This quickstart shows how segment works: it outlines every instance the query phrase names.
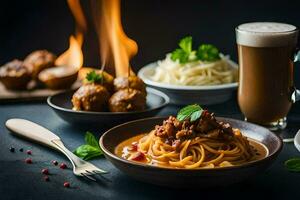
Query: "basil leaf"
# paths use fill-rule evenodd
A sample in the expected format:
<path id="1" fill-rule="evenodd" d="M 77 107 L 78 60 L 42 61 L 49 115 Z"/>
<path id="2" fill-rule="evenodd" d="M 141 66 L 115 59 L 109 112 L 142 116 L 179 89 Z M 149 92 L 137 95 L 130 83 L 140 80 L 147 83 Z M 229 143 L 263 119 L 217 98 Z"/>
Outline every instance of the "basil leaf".
<path id="1" fill-rule="evenodd" d="M 103 155 L 103 153 L 101 152 L 93 152 L 91 153 L 90 153 L 82 159 L 86 160 L 90 160 Z"/>
<path id="2" fill-rule="evenodd" d="M 296 172 L 300 172 L 300 158 L 294 158 L 287 160 L 285 163 L 284 162 L 285 166 L 289 171 Z"/>
<path id="3" fill-rule="evenodd" d="M 74 152 L 74 154 L 83 159 L 86 160 L 96 157 L 97 157 L 103 154 L 101 150 L 99 149 L 101 148 L 94 147 L 90 145 L 84 144 L 86 145 L 82 145 L 77 148 Z"/>
<path id="4" fill-rule="evenodd" d="M 177 119 L 180 121 L 182 121 L 186 119 L 190 118 L 191 123 L 192 122 L 195 121 L 200 118 L 203 111 L 203 110 L 199 105 L 195 104 L 191 105 L 189 105 L 183 108 L 179 111 L 177 115 Z"/>
<path id="5" fill-rule="evenodd" d="M 191 122 L 195 121 L 200 118 L 203 110 L 199 110 L 194 112 L 190 115 L 190 120 Z"/>
<path id="6" fill-rule="evenodd" d="M 85 140 L 87 144 L 94 147 L 99 148 L 99 144 L 96 138 L 95 137 L 91 132 L 87 131 L 85 135 Z"/>
<path id="7" fill-rule="evenodd" d="M 79 157 L 85 160 L 89 160 L 93 158 L 98 157 L 102 155 L 104 155 L 103 154 L 102 150 L 101 150 L 97 140 L 94 135 L 90 132 L 87 131 L 85 135 L 85 140 L 86 144 L 82 145 L 75 149 L 75 150 L 73 153 Z"/>
<path id="8" fill-rule="evenodd" d="M 214 45 L 208 44 L 202 44 L 201 47 L 200 45 L 196 54 L 198 59 L 204 61 L 215 61 L 220 59 L 219 52 L 219 51 Z"/>

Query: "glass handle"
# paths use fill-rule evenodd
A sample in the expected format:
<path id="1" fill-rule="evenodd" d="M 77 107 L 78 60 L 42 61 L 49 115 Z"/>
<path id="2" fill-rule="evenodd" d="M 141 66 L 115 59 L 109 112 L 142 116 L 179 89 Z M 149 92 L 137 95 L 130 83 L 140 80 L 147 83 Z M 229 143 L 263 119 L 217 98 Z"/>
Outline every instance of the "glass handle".
<path id="1" fill-rule="evenodd" d="M 300 48 L 298 48 L 295 50 L 294 57 L 293 61 L 295 62 L 299 62 L 300 60 Z"/>
<path id="2" fill-rule="evenodd" d="M 294 103 L 300 100 L 300 90 L 299 90 L 295 87 L 291 97 L 292 102 Z M 294 57 L 293 61 L 295 62 L 299 62 L 300 60 L 300 48 L 296 48 L 294 55 Z"/>
<path id="3" fill-rule="evenodd" d="M 292 94 L 291 99 L 293 103 L 294 103 L 300 100 L 300 90 L 299 90 L 295 88 L 293 93 Z"/>

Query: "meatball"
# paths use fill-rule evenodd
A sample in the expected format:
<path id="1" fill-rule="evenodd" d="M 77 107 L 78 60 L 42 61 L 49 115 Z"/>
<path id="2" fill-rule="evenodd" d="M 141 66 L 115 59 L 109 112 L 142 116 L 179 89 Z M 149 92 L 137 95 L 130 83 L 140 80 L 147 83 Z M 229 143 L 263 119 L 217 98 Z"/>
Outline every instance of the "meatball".
<path id="1" fill-rule="evenodd" d="M 73 110 L 77 110 L 77 111 L 81 110 L 88 111 L 104 111 L 107 106 L 108 101 L 110 96 L 109 93 L 106 88 L 101 85 L 100 85 L 92 83 L 91 84 L 87 84 L 80 87 L 74 94 L 72 98 L 73 108 Z"/>
<path id="2" fill-rule="evenodd" d="M 0 68 L 0 80 L 7 89 L 15 90 L 19 90 L 26 89 L 27 87 L 28 82 L 31 80 L 31 76 L 30 72 L 26 66 L 22 61 L 16 59 L 12 61 L 7 63 Z"/>
<path id="3" fill-rule="evenodd" d="M 129 88 L 135 89 L 141 91 L 142 93 L 146 95 L 146 88 L 145 84 L 139 77 L 135 76 L 131 76 L 127 77 L 119 77 L 115 78 L 114 83 L 114 90 L 117 91 L 122 89 Z"/>
<path id="4" fill-rule="evenodd" d="M 56 59 L 56 56 L 50 52 L 46 50 L 38 50 L 33 52 L 26 57 L 24 61 L 29 68 L 32 72 L 32 76 L 33 78 L 37 78 L 38 74 L 44 69 L 55 66 L 54 65 L 54 63 Z"/>
<path id="5" fill-rule="evenodd" d="M 58 67 L 54 67 L 48 68 L 40 72 L 38 76 L 39 81 L 45 85 L 48 88 L 53 90 L 66 89 L 70 88 L 77 79 L 78 73 L 77 69 L 71 67 L 61 66 L 56 66 Z"/>
<path id="6" fill-rule="evenodd" d="M 112 95 L 109 101 L 109 110 L 112 112 L 122 112 L 139 111 L 144 110 L 146 105 L 146 98 L 144 94 L 140 91 L 135 89 L 127 88 L 129 89 L 123 89 L 118 91 Z"/>

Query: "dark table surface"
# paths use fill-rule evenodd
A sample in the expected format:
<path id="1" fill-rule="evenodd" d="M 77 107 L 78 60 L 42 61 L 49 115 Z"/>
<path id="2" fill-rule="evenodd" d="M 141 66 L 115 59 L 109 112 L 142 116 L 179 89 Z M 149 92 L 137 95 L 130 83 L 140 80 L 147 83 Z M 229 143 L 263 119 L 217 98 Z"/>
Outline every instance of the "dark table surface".
<path id="1" fill-rule="evenodd" d="M 244 182 L 223 188 L 203 189 L 199 188 L 188 190 L 178 190 L 156 186 L 136 181 L 132 179 L 118 170 L 104 158 L 100 158 L 91 162 L 109 171 L 105 178 L 99 177 L 99 182 L 91 182 L 74 176 L 71 169 L 62 170 L 52 164 L 51 161 L 66 162 L 69 167 L 71 166 L 67 159 L 59 153 L 40 145 L 32 143 L 12 135 L 6 130 L 4 124 L 7 119 L 16 117 L 28 119 L 37 123 L 51 130 L 60 136 L 69 149 L 73 150 L 84 142 L 84 135 L 85 131 L 89 130 L 100 136 L 103 131 L 100 127 L 95 129 L 88 126 L 82 127 L 75 127 L 66 123 L 56 116 L 54 112 L 49 108 L 45 102 L 41 103 L 24 103 L 4 104 L 0 105 L 0 156 L 0 199 L 81 199 L 163 199 L 186 198 L 189 196 L 194 196 L 198 197 L 197 199 L 205 197 L 223 199 L 232 198 L 253 199 L 258 197 L 272 199 L 300 199 L 300 194 L 298 190 L 300 187 L 300 173 L 291 173 L 286 170 L 283 165 L 284 161 L 292 157 L 300 156 L 292 143 L 286 143 L 278 158 L 271 167 L 260 175 Z M 243 118 L 237 105 L 236 101 L 233 99 L 223 104 L 206 107 L 218 115 L 240 119 Z M 283 131 L 276 133 L 285 138 L 292 137 L 300 127 L 300 104 L 295 104 L 292 109 L 288 117 L 288 127 Z M 168 106 L 158 115 L 164 115 L 175 114 L 179 108 L 174 106 Z M 44 181 L 41 172 L 42 168 L 49 168 L 51 174 L 49 183 Z M 23 161 L 28 157 L 32 158 L 34 164 L 28 165 Z M 63 188 L 64 181 L 69 181 L 71 184 L 71 188 Z M 16 149 L 16 153 L 11 153 L 8 149 L 13 145 Z M 26 154 L 26 150 L 32 150 L 32 156 Z M 24 152 L 19 152 L 18 148 L 24 148 Z"/>

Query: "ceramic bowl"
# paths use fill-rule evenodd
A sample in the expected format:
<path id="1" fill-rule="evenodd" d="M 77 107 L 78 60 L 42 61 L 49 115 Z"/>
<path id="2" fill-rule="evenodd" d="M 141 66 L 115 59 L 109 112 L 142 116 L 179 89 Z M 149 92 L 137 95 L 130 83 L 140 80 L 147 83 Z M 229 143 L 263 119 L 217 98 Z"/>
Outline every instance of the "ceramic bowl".
<path id="1" fill-rule="evenodd" d="M 294 138 L 294 144 L 298 151 L 300 152 L 300 130 L 298 130 L 298 131 Z"/>
<path id="2" fill-rule="evenodd" d="M 178 105 L 184 105 L 197 103 L 201 105 L 209 105 L 218 104 L 226 101 L 230 99 L 236 91 L 238 86 L 237 82 L 233 83 L 225 84 L 210 86 L 183 86 L 161 83 L 151 80 L 151 76 L 155 72 L 155 68 L 158 66 L 156 62 L 145 66 L 139 70 L 138 75 L 148 86 L 159 90 L 167 94 L 170 98 L 170 103 Z M 238 65 L 233 61 L 229 60 L 230 65 L 234 68 L 238 69 Z"/>
<path id="3" fill-rule="evenodd" d="M 48 97 L 47 102 L 49 106 L 53 109 L 58 116 L 67 122 L 73 125 L 88 125 L 96 127 L 102 127 L 109 128 L 117 124 L 123 123 L 129 121 L 142 118 L 154 116 L 162 110 L 169 102 L 169 97 L 162 92 L 151 88 L 147 88 L 147 104 L 146 109 L 142 111 L 132 112 L 98 112 L 80 111 L 76 111 L 72 110 L 72 105 L 71 101 L 74 91 L 70 91 L 64 92 Z"/>
<path id="4" fill-rule="evenodd" d="M 224 186 L 239 182 L 255 176 L 267 169 L 275 160 L 282 148 L 282 140 L 276 135 L 274 133 L 263 127 L 243 121 L 226 118 L 216 118 L 219 120 L 230 123 L 235 128 L 239 128 L 245 136 L 246 136 L 264 144 L 269 152 L 265 158 L 247 163 L 242 165 L 223 168 L 205 169 L 189 169 L 163 168 L 126 160 L 120 157 L 115 154 L 115 147 L 123 141 L 139 134 L 148 132 L 154 128 L 156 124 L 161 124 L 165 118 L 147 118 L 122 124 L 111 129 L 104 133 L 100 139 L 100 144 L 105 156 L 113 165 L 126 174 L 138 180 L 157 185 L 178 188 L 182 188 L 199 187 L 203 188 L 220 186 Z"/>

